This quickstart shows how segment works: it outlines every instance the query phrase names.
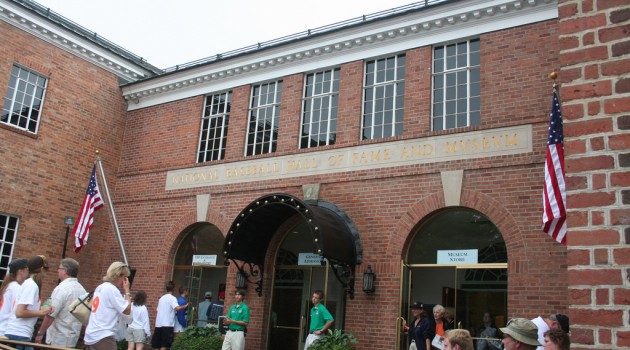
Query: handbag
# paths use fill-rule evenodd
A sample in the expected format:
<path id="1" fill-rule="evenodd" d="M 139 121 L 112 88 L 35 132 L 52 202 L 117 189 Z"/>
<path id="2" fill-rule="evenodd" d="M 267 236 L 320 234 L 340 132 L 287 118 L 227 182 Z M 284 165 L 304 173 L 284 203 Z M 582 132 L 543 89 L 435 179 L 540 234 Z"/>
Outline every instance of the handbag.
<path id="1" fill-rule="evenodd" d="M 89 319 L 92 309 L 92 302 L 93 292 L 89 292 L 86 296 L 75 299 L 68 307 L 69 312 L 78 320 L 84 325 L 84 326 L 88 324 Z"/>

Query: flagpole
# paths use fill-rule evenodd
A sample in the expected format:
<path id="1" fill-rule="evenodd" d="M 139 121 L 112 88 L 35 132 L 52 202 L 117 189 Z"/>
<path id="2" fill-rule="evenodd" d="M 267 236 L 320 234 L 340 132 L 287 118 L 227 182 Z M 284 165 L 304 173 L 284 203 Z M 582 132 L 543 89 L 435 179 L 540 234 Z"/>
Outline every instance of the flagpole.
<path id="1" fill-rule="evenodd" d="M 107 199 L 109 206 L 114 227 L 118 240 L 121 250 L 125 264 L 129 265 L 128 261 L 122 240 L 115 213 L 107 183 L 105 173 L 102 164 L 102 162 L 99 156 L 97 156 L 96 161 L 98 164 L 100 172 L 102 177 Z M 98 155 L 98 151 L 97 152 Z"/>

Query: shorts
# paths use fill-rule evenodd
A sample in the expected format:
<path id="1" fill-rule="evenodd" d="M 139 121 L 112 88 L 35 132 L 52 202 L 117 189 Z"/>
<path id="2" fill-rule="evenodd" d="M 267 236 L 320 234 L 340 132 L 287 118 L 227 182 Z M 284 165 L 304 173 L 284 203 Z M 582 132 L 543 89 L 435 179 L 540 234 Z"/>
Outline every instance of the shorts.
<path id="1" fill-rule="evenodd" d="M 126 336 L 125 338 L 128 342 L 141 343 L 145 343 L 147 339 L 146 332 L 142 329 L 136 329 L 129 327 L 128 327 L 126 332 Z"/>
<path id="2" fill-rule="evenodd" d="M 117 344 L 115 339 L 114 336 L 110 336 L 102 339 L 93 344 L 89 345 L 86 344 L 85 349 L 88 350 L 105 350 L 116 349 Z"/>
<path id="3" fill-rule="evenodd" d="M 171 348 L 172 343 L 174 335 L 173 331 L 173 327 L 156 327 L 153 337 L 152 336 L 151 346 L 156 349 L 163 348 Z"/>

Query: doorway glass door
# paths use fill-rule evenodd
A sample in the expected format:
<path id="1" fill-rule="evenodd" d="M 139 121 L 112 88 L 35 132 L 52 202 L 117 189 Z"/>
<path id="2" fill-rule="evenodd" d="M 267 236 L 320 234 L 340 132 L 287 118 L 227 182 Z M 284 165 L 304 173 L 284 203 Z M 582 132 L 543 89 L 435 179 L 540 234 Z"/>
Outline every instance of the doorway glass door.
<path id="1" fill-rule="evenodd" d="M 324 261 L 323 265 L 317 254 L 312 254 L 313 248 L 310 243 L 312 239 L 307 231 L 301 231 L 301 225 L 296 225 L 286 236 L 277 254 L 274 273 L 271 311 L 269 317 L 269 339 L 267 349 L 280 350 L 302 350 L 308 333 L 309 312 L 312 307 L 311 298 L 314 290 L 322 290 L 324 294 L 323 304 L 327 307 L 335 320 L 333 328 L 342 328 L 345 308 L 344 289 L 341 284 L 336 278 L 330 266 Z M 309 258 L 305 259 L 306 254 Z"/>

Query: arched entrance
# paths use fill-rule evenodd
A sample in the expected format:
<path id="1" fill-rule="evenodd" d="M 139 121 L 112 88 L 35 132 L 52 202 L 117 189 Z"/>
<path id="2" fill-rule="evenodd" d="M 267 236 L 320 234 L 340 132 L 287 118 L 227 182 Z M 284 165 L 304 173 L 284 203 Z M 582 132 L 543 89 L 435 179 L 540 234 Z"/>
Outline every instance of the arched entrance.
<path id="1" fill-rule="evenodd" d="M 267 348 L 277 350 L 296 350 L 302 348 L 308 329 L 307 321 L 312 292 L 319 289 L 325 292 L 324 303 L 335 318 L 335 327 L 343 328 L 346 297 L 354 297 L 354 267 L 362 262 L 362 249 L 357 230 L 348 216 L 333 204 L 323 201 L 304 201 L 286 194 L 271 194 L 259 198 L 242 210 L 231 226 L 224 244 L 224 257 L 236 266 L 239 272 L 249 283 L 257 285 L 256 291 L 263 296 L 263 281 L 271 282 L 271 287 L 264 289 L 270 292 L 271 304 L 263 322 L 267 327 Z M 274 256 L 267 262 L 273 265 L 273 276 L 265 279 L 263 275 L 265 260 L 265 256 Z M 273 237 L 283 237 L 273 255 L 266 254 Z"/>
<path id="2" fill-rule="evenodd" d="M 175 256 L 173 279 L 177 290 L 181 286 L 189 287 L 190 292 L 188 300 L 192 306 L 189 312 L 191 325 L 205 326 L 205 317 L 198 313 L 199 302 L 203 301 L 205 292 L 211 292 L 215 303 L 225 292 L 225 285 L 227 270 L 221 250 L 224 238 L 217 227 L 208 223 L 196 223 L 186 228 L 182 234 L 183 238 Z"/>
<path id="3" fill-rule="evenodd" d="M 428 312 L 431 316 L 433 305 L 441 304 L 453 315 L 455 327 L 469 330 L 474 337 L 479 336 L 483 318 L 486 312 L 490 314 L 496 327 L 503 327 L 507 320 L 507 251 L 503 237 L 497 227 L 483 214 L 475 210 L 462 207 L 453 207 L 436 212 L 430 215 L 417 226 L 411 234 L 411 241 L 404 256 L 403 291 L 403 313 L 410 317 L 409 304 L 415 301 L 420 301 L 429 306 Z M 398 346 L 408 348 L 408 340 L 403 338 Z"/>

